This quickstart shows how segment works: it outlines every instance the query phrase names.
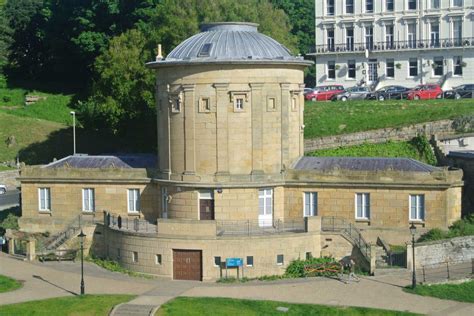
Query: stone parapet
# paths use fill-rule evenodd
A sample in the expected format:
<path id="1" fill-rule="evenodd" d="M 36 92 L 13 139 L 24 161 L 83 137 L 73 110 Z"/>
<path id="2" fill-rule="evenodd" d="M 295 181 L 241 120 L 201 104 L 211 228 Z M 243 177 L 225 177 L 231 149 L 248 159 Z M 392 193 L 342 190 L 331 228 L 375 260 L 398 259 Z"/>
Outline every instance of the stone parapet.
<path id="1" fill-rule="evenodd" d="M 212 220 L 205 221 L 195 220 L 184 220 L 162 219 L 158 219 L 158 236 L 172 236 L 176 238 L 184 237 L 186 238 L 203 237 L 212 238 L 216 238 L 216 222 Z"/>

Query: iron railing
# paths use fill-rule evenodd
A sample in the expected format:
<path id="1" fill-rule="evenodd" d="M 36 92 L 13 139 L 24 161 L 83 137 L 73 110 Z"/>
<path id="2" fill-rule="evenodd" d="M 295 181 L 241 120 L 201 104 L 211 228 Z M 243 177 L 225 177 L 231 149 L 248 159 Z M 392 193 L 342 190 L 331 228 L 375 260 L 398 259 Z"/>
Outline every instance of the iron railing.
<path id="1" fill-rule="evenodd" d="M 104 226 L 117 230 L 133 232 L 145 233 L 149 233 L 156 234 L 158 230 L 158 227 L 156 223 L 152 223 L 146 220 L 138 218 L 129 219 L 128 217 L 123 217 L 120 215 L 113 214 L 109 212 L 104 212 Z"/>
<path id="2" fill-rule="evenodd" d="M 408 40 L 397 41 L 365 42 L 349 42 L 338 44 L 328 43 L 314 46 L 316 47 L 312 53 L 320 54 L 341 53 L 349 53 L 358 52 L 362 53 L 368 50 L 372 52 L 389 51 L 412 50 L 435 49 L 471 47 L 474 47 L 474 37 L 469 37 L 465 38 L 461 38 L 455 39 L 451 38 L 443 39 Z"/>
<path id="3" fill-rule="evenodd" d="M 289 233 L 302 233 L 307 232 L 307 227 L 305 217 L 300 219 L 293 219 L 255 220 L 220 220 L 216 221 L 217 229 L 217 236 L 235 236 L 239 235 L 244 236 L 248 236 L 272 234 Z"/>
<path id="4" fill-rule="evenodd" d="M 342 234 L 352 241 L 354 245 L 358 247 L 360 251 L 369 263 L 371 259 L 371 249 L 370 245 L 363 237 L 361 233 L 352 223 L 348 222 L 343 218 L 335 217 L 322 217 L 321 224 L 321 230 L 328 232 L 337 232 Z"/>
<path id="5" fill-rule="evenodd" d="M 474 259 L 464 261 L 448 261 L 436 264 L 427 265 L 423 265 L 419 268 L 416 269 L 417 274 L 419 283 L 433 283 L 442 282 L 448 280 L 456 280 L 468 278 L 472 278 L 474 274 Z"/>

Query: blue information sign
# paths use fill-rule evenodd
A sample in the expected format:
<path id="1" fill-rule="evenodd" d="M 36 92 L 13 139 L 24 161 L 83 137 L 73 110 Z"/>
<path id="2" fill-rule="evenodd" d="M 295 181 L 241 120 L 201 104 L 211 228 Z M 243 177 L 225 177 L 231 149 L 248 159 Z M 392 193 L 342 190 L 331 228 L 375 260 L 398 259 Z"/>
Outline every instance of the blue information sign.
<path id="1" fill-rule="evenodd" d="M 243 266 L 243 260 L 240 258 L 226 258 L 226 266 L 229 267 L 239 267 Z"/>

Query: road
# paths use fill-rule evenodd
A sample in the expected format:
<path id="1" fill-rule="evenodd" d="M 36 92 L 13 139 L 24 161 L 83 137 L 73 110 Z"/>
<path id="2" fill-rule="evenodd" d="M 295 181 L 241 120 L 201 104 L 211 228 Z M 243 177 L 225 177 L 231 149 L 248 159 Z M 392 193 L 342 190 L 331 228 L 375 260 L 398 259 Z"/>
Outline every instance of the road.
<path id="1" fill-rule="evenodd" d="M 10 207 L 19 205 L 20 199 L 20 191 L 15 189 L 16 190 L 8 190 L 6 194 L 4 194 L 0 195 L 0 210 L 2 210 Z"/>

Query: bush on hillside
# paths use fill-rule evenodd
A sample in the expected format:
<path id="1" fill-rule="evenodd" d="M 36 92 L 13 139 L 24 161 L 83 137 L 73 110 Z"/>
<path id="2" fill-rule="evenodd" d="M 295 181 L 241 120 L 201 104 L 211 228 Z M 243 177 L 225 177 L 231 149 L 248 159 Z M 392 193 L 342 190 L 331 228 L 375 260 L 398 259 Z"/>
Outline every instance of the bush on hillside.
<path id="1" fill-rule="evenodd" d="M 418 240 L 418 242 L 432 241 L 445 239 L 464 236 L 469 236 L 474 235 L 474 214 L 471 215 L 463 219 L 457 221 L 453 223 L 453 225 L 449 227 L 448 231 L 444 231 L 438 228 L 431 229 L 426 233 L 421 236 Z"/>
<path id="2" fill-rule="evenodd" d="M 320 258 L 311 258 L 304 260 L 298 259 L 291 261 L 287 268 L 286 267 L 285 277 L 294 278 L 305 277 L 306 275 L 304 268 L 307 265 L 313 265 L 319 264 L 323 265 L 328 264 L 338 264 L 334 258 L 328 257 L 324 257 Z M 337 273 L 326 271 L 328 272 L 324 272 L 318 273 L 314 276 L 327 276 L 336 274 Z"/>

